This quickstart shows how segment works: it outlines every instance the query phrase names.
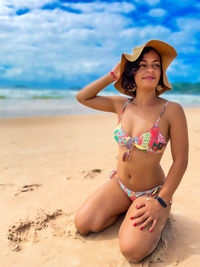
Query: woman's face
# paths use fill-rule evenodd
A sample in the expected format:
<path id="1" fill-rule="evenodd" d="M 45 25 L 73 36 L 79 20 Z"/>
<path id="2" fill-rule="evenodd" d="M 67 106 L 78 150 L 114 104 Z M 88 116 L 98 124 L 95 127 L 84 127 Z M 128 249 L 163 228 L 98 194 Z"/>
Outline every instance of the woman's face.
<path id="1" fill-rule="evenodd" d="M 151 51 L 145 54 L 144 55 L 142 60 L 140 61 L 138 70 L 136 71 L 135 76 L 135 81 L 137 88 L 151 88 L 155 89 L 157 86 L 159 82 L 161 74 L 161 67 L 160 58 L 158 54 L 155 51 L 151 50 Z"/>

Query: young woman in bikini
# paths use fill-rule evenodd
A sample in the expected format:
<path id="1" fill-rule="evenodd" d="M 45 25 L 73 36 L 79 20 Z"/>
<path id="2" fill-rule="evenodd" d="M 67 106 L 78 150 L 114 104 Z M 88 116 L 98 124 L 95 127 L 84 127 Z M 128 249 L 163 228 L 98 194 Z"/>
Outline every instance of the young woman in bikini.
<path id="1" fill-rule="evenodd" d="M 85 234 L 91 231 L 98 232 L 113 224 L 121 213 L 127 212 L 119 231 L 119 243 L 122 254 L 130 261 L 138 262 L 151 253 L 156 247 L 160 238 L 162 230 L 170 213 L 170 207 L 173 195 L 179 184 L 187 167 L 188 157 L 188 137 L 186 120 L 183 109 L 179 104 L 160 97 L 159 95 L 172 88 L 167 79 L 166 72 L 167 67 L 177 55 L 175 49 L 166 43 L 156 40 L 151 40 L 144 45 L 134 48 L 132 55 L 122 54 L 121 62 L 116 65 L 111 72 L 80 90 L 76 96 L 79 102 L 94 109 L 116 113 L 119 121 L 113 135 L 119 145 L 119 152 L 116 170 L 112 171 L 109 181 L 86 199 L 76 214 L 75 219 L 75 225 L 80 233 Z M 169 139 L 173 162 L 166 177 L 159 163 Z M 114 81 L 116 81 L 114 85 L 118 91 L 131 97 L 127 98 L 122 96 L 101 96 L 97 94 Z"/>

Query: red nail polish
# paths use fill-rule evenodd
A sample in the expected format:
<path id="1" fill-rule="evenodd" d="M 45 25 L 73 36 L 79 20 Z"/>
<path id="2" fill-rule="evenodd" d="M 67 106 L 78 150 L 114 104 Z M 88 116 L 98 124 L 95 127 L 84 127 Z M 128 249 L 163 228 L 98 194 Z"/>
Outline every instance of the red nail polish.
<path id="1" fill-rule="evenodd" d="M 135 219 L 133 218 L 135 217 L 130 217 L 131 220 Z"/>
<path id="2" fill-rule="evenodd" d="M 152 232 L 152 229 L 149 231 Z"/>
<path id="3" fill-rule="evenodd" d="M 143 226 L 141 226 L 140 228 L 141 232 L 143 230 Z"/>
<path id="4" fill-rule="evenodd" d="M 137 226 L 137 223 L 134 223 L 133 225 L 134 227 Z"/>

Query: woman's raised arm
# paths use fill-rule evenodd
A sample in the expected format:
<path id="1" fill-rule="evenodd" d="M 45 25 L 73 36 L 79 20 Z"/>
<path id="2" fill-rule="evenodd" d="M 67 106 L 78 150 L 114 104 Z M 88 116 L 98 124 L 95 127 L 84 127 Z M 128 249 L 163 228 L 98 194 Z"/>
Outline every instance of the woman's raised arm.
<path id="1" fill-rule="evenodd" d="M 82 104 L 94 109 L 100 110 L 102 111 L 113 112 L 117 113 L 118 108 L 120 103 L 124 103 L 125 99 L 124 97 L 118 96 L 98 96 L 98 93 L 113 82 L 114 80 L 111 74 L 109 73 L 104 76 L 87 85 L 76 94 L 76 99 Z M 119 73 L 120 65 L 119 63 L 113 68 L 113 72 L 114 72 L 116 77 L 118 77 Z"/>

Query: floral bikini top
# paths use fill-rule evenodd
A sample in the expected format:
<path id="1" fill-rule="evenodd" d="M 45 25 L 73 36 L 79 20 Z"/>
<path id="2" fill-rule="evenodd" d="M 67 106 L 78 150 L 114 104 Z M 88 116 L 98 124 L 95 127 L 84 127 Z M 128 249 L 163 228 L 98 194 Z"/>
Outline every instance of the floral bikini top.
<path id="1" fill-rule="evenodd" d="M 123 113 L 127 106 L 133 99 L 131 97 L 125 104 L 119 118 L 118 125 L 114 133 L 114 137 L 117 142 L 121 145 L 127 147 L 128 151 L 129 152 L 125 152 L 123 157 L 123 161 L 125 161 L 129 160 L 130 154 L 133 147 L 135 147 L 143 151 L 154 153 L 154 154 L 163 153 L 165 148 L 167 144 L 167 142 L 163 136 L 160 132 L 159 126 L 158 124 L 161 117 L 165 111 L 167 106 L 169 102 L 167 101 L 164 106 L 161 113 L 153 126 L 145 132 L 132 138 L 126 134 L 126 133 L 123 129 L 121 123 Z"/>

